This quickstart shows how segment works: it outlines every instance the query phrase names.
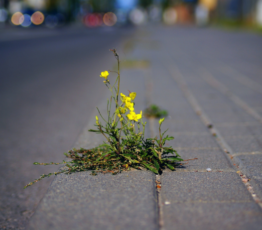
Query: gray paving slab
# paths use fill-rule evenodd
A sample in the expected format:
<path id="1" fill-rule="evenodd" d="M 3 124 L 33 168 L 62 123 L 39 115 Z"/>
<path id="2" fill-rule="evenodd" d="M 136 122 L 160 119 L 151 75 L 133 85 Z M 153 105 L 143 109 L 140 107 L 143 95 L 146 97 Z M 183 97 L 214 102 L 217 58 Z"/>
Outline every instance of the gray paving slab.
<path id="1" fill-rule="evenodd" d="M 252 136 L 248 136 L 244 135 L 243 136 L 239 135 L 237 136 L 224 136 L 224 138 L 228 144 L 232 149 L 234 153 L 251 152 L 257 151 L 261 151 L 261 146 L 257 139 Z"/>
<path id="2" fill-rule="evenodd" d="M 164 130 L 168 129 L 168 132 L 172 132 L 176 133 L 185 132 L 200 133 L 204 133 L 208 132 L 208 128 L 201 122 L 198 116 L 196 116 L 196 119 L 188 121 L 189 120 L 179 120 L 168 118 L 162 123 L 162 129 Z"/>
<path id="3" fill-rule="evenodd" d="M 242 155 L 235 157 L 240 159 L 242 163 L 241 168 L 242 172 L 247 176 L 251 178 L 255 177 L 260 178 L 262 179 L 262 154 L 251 154 L 249 155 Z"/>
<path id="4" fill-rule="evenodd" d="M 236 173 L 206 172 L 200 172 L 196 173 L 188 172 L 173 172 L 169 173 L 164 173 L 161 180 L 162 184 L 161 196 L 162 200 L 163 221 L 165 230 L 174 229 L 214 229 L 261 229 L 262 219 L 262 212 L 259 206 L 256 204 Z"/>
<path id="5" fill-rule="evenodd" d="M 187 159 L 191 159 L 198 158 L 195 160 L 191 160 L 186 163 L 183 168 L 176 170 L 190 170 L 188 171 L 207 170 L 205 169 L 210 168 L 213 170 L 225 171 L 233 170 L 231 163 L 220 149 L 215 150 L 209 149 L 189 149 L 185 150 L 181 149 L 183 150 L 178 150 L 179 155 L 185 160 Z"/>
<path id="6" fill-rule="evenodd" d="M 174 135 L 175 139 L 171 141 L 170 141 L 167 143 L 175 148 L 203 148 L 201 147 L 210 148 L 217 148 L 219 147 L 214 138 L 209 134 L 199 135 L 196 133 L 193 135 L 189 135 L 186 133 L 177 135 Z"/>
<path id="7" fill-rule="evenodd" d="M 201 230 L 205 229 L 212 230 L 216 230 L 220 229 L 227 230 L 260 230 L 262 224 L 261 211 L 257 204 L 253 203 L 245 203 L 238 202 L 234 203 L 200 203 L 178 204 L 171 204 L 163 207 L 164 212 L 164 216 L 163 220 L 165 228 L 165 230 L 190 230 L 188 229 Z"/>
<path id="8" fill-rule="evenodd" d="M 251 180 L 249 182 L 253 188 L 254 190 L 254 191 L 260 200 L 262 199 L 262 178 L 260 177 L 258 178 L 251 178 Z"/>
<path id="9" fill-rule="evenodd" d="M 171 172 L 167 173 L 163 173 L 161 181 L 162 183 L 162 188 L 161 195 L 164 200 L 168 200 L 172 203 L 191 202 L 235 202 L 239 201 L 252 202 L 252 198 L 250 194 L 245 187 L 240 178 L 238 174 L 234 172 L 200 172 L 196 173 L 192 172 Z"/>
<path id="10" fill-rule="evenodd" d="M 218 123 L 227 121 L 228 122 L 246 122 L 244 121 L 253 122 L 257 122 L 256 119 L 230 100 L 224 94 L 220 93 L 213 88 L 204 81 L 201 77 L 196 74 L 194 78 L 198 80 L 198 84 L 189 83 L 191 82 L 187 75 L 183 75 L 188 82 L 188 85 L 200 104 L 202 108 L 214 123 Z"/>
<path id="11" fill-rule="evenodd" d="M 216 125 L 216 127 L 219 131 L 221 135 L 235 136 L 240 135 L 252 135 L 256 138 L 255 136 L 262 136 L 262 125 L 260 125 L 257 121 L 257 124 L 249 125 L 243 125 L 243 123 L 237 123 L 239 124 L 231 123 L 221 124 L 221 123 Z"/>
<path id="12" fill-rule="evenodd" d="M 110 229 L 114 230 L 119 229 L 158 229 L 157 200 L 155 190 L 155 175 L 150 172 L 144 171 L 131 171 L 115 175 L 107 174 L 100 174 L 96 176 L 89 175 L 91 172 L 82 172 L 69 175 L 62 174 L 57 176 L 45 197 L 38 208 L 30 223 L 29 229 L 34 230 L 70 230 L 74 229 L 79 230 L 90 229 L 99 230 Z"/>

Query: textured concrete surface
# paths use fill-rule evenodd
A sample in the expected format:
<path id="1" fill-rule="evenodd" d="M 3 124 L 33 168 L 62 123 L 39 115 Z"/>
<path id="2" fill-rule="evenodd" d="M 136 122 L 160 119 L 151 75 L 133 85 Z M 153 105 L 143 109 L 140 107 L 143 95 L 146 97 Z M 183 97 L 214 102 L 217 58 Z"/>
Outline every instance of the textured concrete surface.
<path id="1" fill-rule="evenodd" d="M 248 177 L 253 178 L 251 177 L 262 179 L 262 154 L 254 154 L 250 153 L 252 154 L 242 155 L 237 156 L 240 160 L 242 162 L 242 166 L 243 170 Z"/>
<path id="2" fill-rule="evenodd" d="M 201 230 L 205 229 L 216 230 L 220 229 L 231 230 L 237 230 L 235 229 L 243 230 L 252 229 L 257 230 L 261 229 L 262 220 L 261 217 L 261 211 L 259 207 L 255 204 L 250 202 L 236 202 L 232 203 L 181 203 L 168 205 L 164 207 L 165 214 L 164 216 L 165 230 L 171 230 L 175 229 L 180 230 L 187 230 L 192 229 Z"/>
<path id="3" fill-rule="evenodd" d="M 161 198 L 162 198 L 164 226 L 166 230 L 177 229 L 260 229 L 262 224 L 261 211 L 260 207 L 254 203 L 251 196 L 241 181 L 239 175 L 235 173 L 213 172 L 200 172 L 196 173 L 192 172 L 174 172 L 170 173 L 164 173 L 161 180 L 162 184 Z M 168 205 L 164 204 L 169 201 Z"/>
<path id="4" fill-rule="evenodd" d="M 186 160 L 187 159 L 191 159 L 198 158 L 195 160 L 191 160 L 186 163 L 183 168 L 190 171 L 195 170 L 193 171 L 200 170 L 207 170 L 205 169 L 210 168 L 213 170 L 217 170 L 221 171 L 228 170 L 233 170 L 231 164 L 224 154 L 221 154 L 221 150 L 219 148 L 215 149 L 210 149 L 200 148 L 198 149 L 185 149 L 177 150 L 182 158 Z"/>
<path id="5" fill-rule="evenodd" d="M 149 172 L 135 171 L 122 173 L 117 175 L 101 174 L 94 176 L 89 175 L 89 172 L 84 172 L 67 175 L 61 175 L 56 178 L 42 202 L 32 220 L 29 229 L 36 230 L 34 229 L 44 230 L 48 229 L 53 230 L 69 230 L 73 229 L 82 230 L 88 229 L 93 230 L 99 230 L 108 229 L 112 230 L 121 229 L 158 229 L 157 206 L 157 199 L 155 189 L 155 175 Z"/>
<path id="6" fill-rule="evenodd" d="M 238 174 L 233 172 L 232 173 L 216 172 L 200 172 L 196 173 L 192 172 L 172 172 L 168 173 L 163 173 L 161 180 L 163 187 L 161 193 L 163 200 L 168 200 L 172 203 L 195 202 L 234 202 L 239 201 L 252 202 L 252 197 L 246 189 L 241 180 Z"/>

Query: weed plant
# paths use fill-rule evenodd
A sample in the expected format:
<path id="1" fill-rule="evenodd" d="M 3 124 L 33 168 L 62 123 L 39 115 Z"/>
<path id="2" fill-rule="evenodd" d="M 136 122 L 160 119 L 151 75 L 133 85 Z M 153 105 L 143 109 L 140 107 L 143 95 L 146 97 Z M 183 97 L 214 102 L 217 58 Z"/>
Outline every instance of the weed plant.
<path id="1" fill-rule="evenodd" d="M 99 118 L 97 115 L 96 120 L 95 128 L 88 131 L 103 135 L 106 140 L 104 143 L 95 148 L 89 149 L 74 149 L 64 154 L 70 161 L 64 161 L 60 163 L 43 163 L 35 162 L 34 165 L 52 165 L 65 164 L 66 167 L 61 168 L 60 171 L 42 175 L 37 179 L 25 186 L 25 188 L 33 184 L 46 177 L 63 173 L 70 173 L 91 170 L 93 175 L 97 175 L 97 173 L 110 173 L 114 174 L 133 169 L 131 168 L 140 170 L 144 168 L 149 170 L 158 175 L 163 169 L 168 168 L 174 171 L 179 162 L 183 161 L 175 150 L 171 147 L 165 147 L 165 142 L 174 139 L 171 136 L 165 135 L 166 131 L 162 133 L 161 129 L 161 125 L 165 118 L 159 119 L 159 137 L 151 138 L 146 139 L 144 135 L 145 131 L 146 122 L 143 121 L 142 111 L 137 114 L 134 107 L 135 105 L 136 92 L 130 92 L 128 96 L 120 92 L 120 64 L 119 57 L 115 49 L 109 51 L 112 51 L 117 61 L 118 65 L 117 78 L 112 86 L 108 78 L 109 74 L 108 70 L 101 73 L 100 77 L 104 78 L 104 84 L 111 92 L 111 96 L 107 101 L 107 117 L 103 117 L 98 109 Z"/>
<path id="2" fill-rule="evenodd" d="M 165 110 L 160 109 L 160 107 L 154 104 L 151 105 L 147 108 L 146 108 L 144 112 L 145 116 L 145 117 L 150 118 L 159 118 L 168 116 L 168 112 Z"/>

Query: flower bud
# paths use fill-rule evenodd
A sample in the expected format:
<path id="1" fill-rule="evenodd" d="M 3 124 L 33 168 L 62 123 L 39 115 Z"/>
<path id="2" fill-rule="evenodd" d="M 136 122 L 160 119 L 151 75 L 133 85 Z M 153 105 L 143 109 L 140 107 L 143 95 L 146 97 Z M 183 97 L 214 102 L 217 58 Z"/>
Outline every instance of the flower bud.
<path id="1" fill-rule="evenodd" d="M 159 120 L 159 125 L 163 124 L 162 123 L 165 119 L 166 118 L 163 118 Z"/>

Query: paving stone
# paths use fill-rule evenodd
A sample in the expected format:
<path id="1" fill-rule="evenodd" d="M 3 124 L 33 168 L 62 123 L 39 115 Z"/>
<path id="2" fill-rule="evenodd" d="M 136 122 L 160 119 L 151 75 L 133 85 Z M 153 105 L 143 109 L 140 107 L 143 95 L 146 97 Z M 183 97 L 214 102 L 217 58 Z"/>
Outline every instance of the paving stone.
<path id="1" fill-rule="evenodd" d="M 196 117 L 196 119 L 188 121 L 182 120 L 171 119 L 167 118 L 162 124 L 162 129 L 164 130 L 168 129 L 168 132 L 186 132 L 203 133 L 207 133 L 208 131 L 208 129 L 202 122 L 199 118 L 200 117 Z"/>
<path id="2" fill-rule="evenodd" d="M 167 230 L 190 230 L 188 229 L 201 230 L 205 229 L 212 230 L 250 230 L 248 229 L 256 230 L 260 230 L 262 225 L 262 214 L 260 209 L 257 204 L 249 202 L 245 203 L 235 202 L 237 203 L 198 203 L 180 204 L 170 202 L 172 203 L 163 207 L 164 215 L 164 229 Z"/>
<path id="3" fill-rule="evenodd" d="M 262 180 L 262 154 L 251 154 L 249 155 L 243 155 L 237 156 L 241 161 L 242 162 L 241 167 L 241 169 L 245 175 L 246 174 L 248 177 L 252 178 L 253 177 L 260 177 Z"/>
<path id="4" fill-rule="evenodd" d="M 234 153 L 251 152 L 257 151 L 261 151 L 261 146 L 257 139 L 252 136 L 223 136 L 223 137 L 227 143 L 232 149 Z"/>
<path id="5" fill-rule="evenodd" d="M 162 188 L 161 195 L 164 200 L 168 200 L 172 203 L 195 202 L 229 202 L 246 201 L 244 202 L 252 201 L 252 197 L 245 187 L 237 173 L 231 172 L 224 173 L 222 172 L 197 172 L 199 173 L 191 172 L 168 172 L 163 174 L 161 180 L 162 184 Z"/>
<path id="6" fill-rule="evenodd" d="M 212 122 L 216 125 L 217 123 L 230 122 L 243 122 L 247 121 L 250 122 L 254 122 L 258 121 L 254 118 L 248 115 L 245 116 L 245 119 L 242 118 L 242 114 L 240 118 L 236 113 L 229 111 L 224 111 L 216 112 L 215 110 L 211 111 L 213 110 L 208 111 L 207 108 L 206 110 L 204 105 L 203 108 L 204 112 L 208 115 Z"/>
<path id="7" fill-rule="evenodd" d="M 249 89 L 246 87 L 245 86 L 245 90 L 240 89 L 240 88 L 234 92 L 239 98 L 251 107 L 260 106 L 262 105 L 261 100 L 261 93 L 259 93 L 253 90 Z"/>
<path id="8" fill-rule="evenodd" d="M 177 107 L 178 108 L 171 107 L 171 108 L 169 107 L 168 111 L 168 115 L 173 119 L 181 119 L 190 121 L 199 119 L 195 113 L 194 113 L 192 109 L 184 109 L 182 110 L 181 108 Z"/>
<path id="9" fill-rule="evenodd" d="M 29 229 L 46 230 L 70 230 L 75 229 L 79 230 L 92 229 L 97 230 L 110 229 L 114 230 L 119 229 L 158 229 L 157 216 L 157 200 L 155 192 L 155 175 L 147 171 L 131 171 L 115 175 L 107 174 L 99 174 L 96 176 L 89 175 L 90 172 L 84 172 L 67 175 L 61 174 L 57 176 L 45 197 L 42 201 L 31 221 Z"/>
<path id="10" fill-rule="evenodd" d="M 249 181 L 254 190 L 254 191 L 261 201 L 262 199 L 262 178 L 260 177 L 255 177 L 257 178 L 253 178 Z"/>
<path id="11" fill-rule="evenodd" d="M 214 137 L 212 137 L 209 133 L 202 135 L 198 135 L 197 133 L 194 135 L 189 135 L 186 133 L 182 134 L 173 136 L 176 138 L 173 140 L 167 143 L 175 148 L 198 148 L 202 147 L 209 148 L 217 148 L 219 147 Z"/>
<path id="12" fill-rule="evenodd" d="M 218 149 L 219 150 L 215 150 L 209 149 L 211 150 L 203 149 L 192 149 L 190 150 L 179 150 L 177 151 L 178 153 L 184 160 L 198 158 L 195 160 L 191 160 L 187 162 L 188 163 L 183 166 L 183 168 L 177 170 L 207 170 L 205 169 L 210 168 L 213 170 L 233 170 L 231 164 L 222 151 Z"/>
<path id="13" fill-rule="evenodd" d="M 219 131 L 222 136 L 226 135 L 230 136 L 245 135 L 251 135 L 249 136 L 255 135 L 253 136 L 258 135 L 257 132 L 261 127 L 260 134 L 262 137 L 262 126 L 258 125 L 259 128 L 257 129 L 257 125 L 244 125 L 240 123 L 237 125 L 233 123 L 231 126 L 229 122 L 228 124 L 217 124 L 216 127 Z"/>

